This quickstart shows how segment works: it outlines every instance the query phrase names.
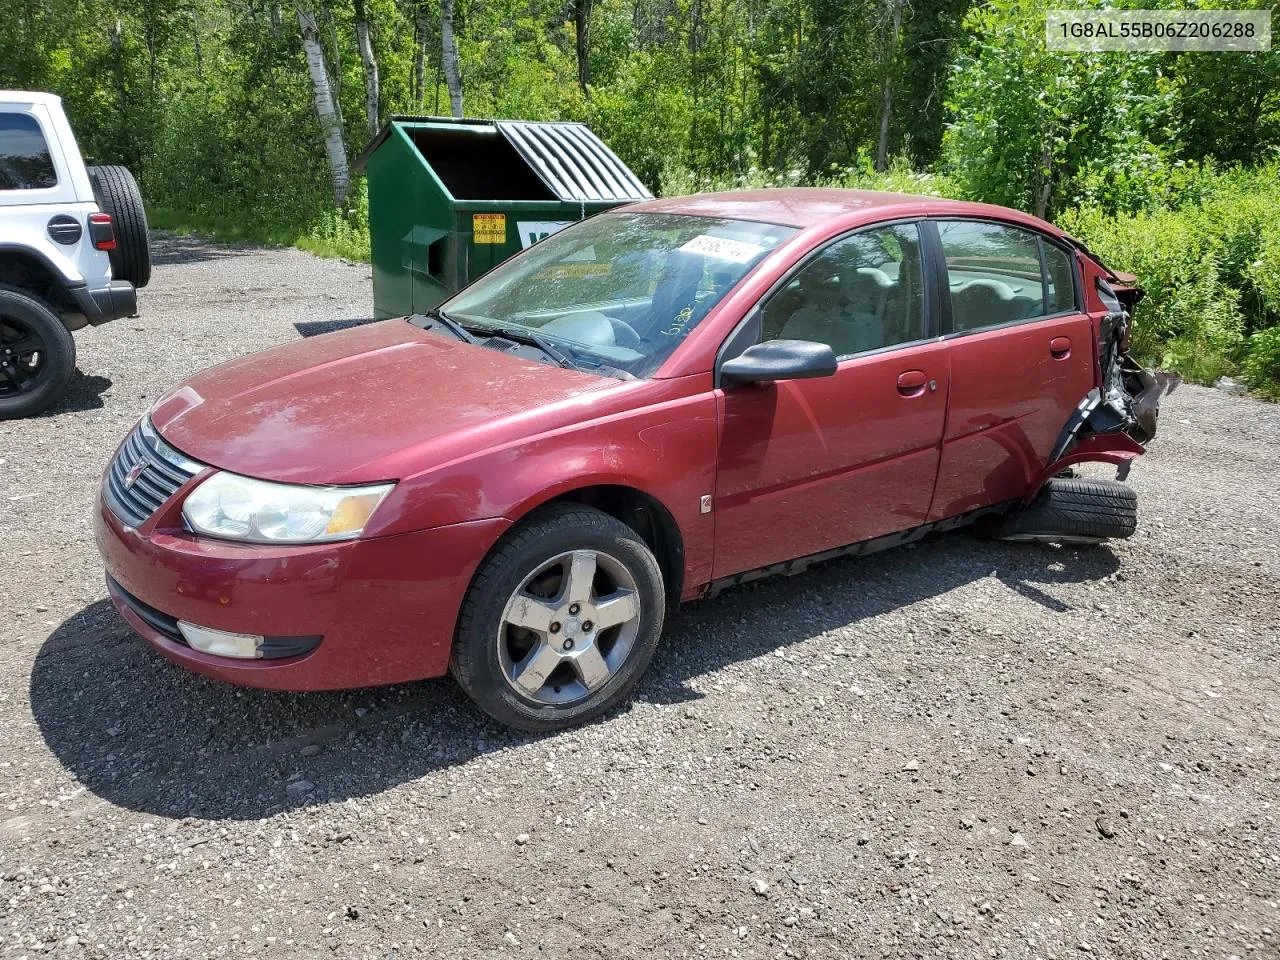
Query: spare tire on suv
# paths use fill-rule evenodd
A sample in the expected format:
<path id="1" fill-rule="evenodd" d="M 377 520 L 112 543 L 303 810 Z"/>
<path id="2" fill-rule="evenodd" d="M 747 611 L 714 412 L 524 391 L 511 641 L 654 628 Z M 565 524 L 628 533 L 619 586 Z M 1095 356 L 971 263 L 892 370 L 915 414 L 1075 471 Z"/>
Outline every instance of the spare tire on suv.
<path id="1" fill-rule="evenodd" d="M 151 269 L 147 219 L 139 188 L 134 177 L 126 167 L 115 165 L 103 165 L 87 167 L 95 195 L 103 211 L 111 215 L 114 223 L 116 246 L 109 254 L 113 278 L 131 282 L 136 288 L 144 288 L 149 281 Z"/>

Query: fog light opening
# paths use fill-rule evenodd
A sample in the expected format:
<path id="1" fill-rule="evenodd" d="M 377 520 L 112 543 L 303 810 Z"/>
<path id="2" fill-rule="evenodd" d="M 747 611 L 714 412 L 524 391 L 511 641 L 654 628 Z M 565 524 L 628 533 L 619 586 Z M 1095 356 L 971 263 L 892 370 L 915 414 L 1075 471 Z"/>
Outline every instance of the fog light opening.
<path id="1" fill-rule="evenodd" d="M 204 627 L 180 620 L 177 625 L 183 637 L 193 649 L 212 655 L 244 659 L 262 659 L 264 637 L 259 635 L 251 635 L 226 632 Z"/>

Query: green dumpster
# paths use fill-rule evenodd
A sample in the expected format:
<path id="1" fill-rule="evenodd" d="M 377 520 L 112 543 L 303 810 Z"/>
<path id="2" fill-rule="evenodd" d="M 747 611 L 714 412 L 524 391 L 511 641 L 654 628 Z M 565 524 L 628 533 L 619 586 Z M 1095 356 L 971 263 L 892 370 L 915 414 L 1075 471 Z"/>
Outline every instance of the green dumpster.
<path id="1" fill-rule="evenodd" d="M 355 163 L 356 168 L 367 171 L 375 311 L 379 319 L 427 311 L 506 258 L 572 222 L 617 205 L 651 198 L 651 194 L 621 160 L 583 124 L 395 116 L 379 131 Z"/>

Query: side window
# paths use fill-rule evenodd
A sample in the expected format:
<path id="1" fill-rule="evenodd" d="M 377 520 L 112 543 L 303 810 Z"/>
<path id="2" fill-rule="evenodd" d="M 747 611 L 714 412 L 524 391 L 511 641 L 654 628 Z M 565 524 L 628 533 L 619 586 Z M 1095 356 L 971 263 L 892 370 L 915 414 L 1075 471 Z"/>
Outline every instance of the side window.
<path id="1" fill-rule="evenodd" d="M 49 149 L 36 119 L 28 114 L 0 112 L 0 190 L 46 189 L 56 186 L 57 179 Z"/>
<path id="2" fill-rule="evenodd" d="M 1076 309 L 1074 274 L 1071 254 L 1052 243 L 1044 241 L 1042 245 L 1045 260 L 1047 287 L 1047 315 Z"/>
<path id="3" fill-rule="evenodd" d="M 827 343 L 839 358 L 920 339 L 924 336 L 924 302 L 918 225 L 908 224 L 864 230 L 826 247 L 765 304 L 763 315 L 763 338 L 808 340 Z"/>
<path id="4" fill-rule="evenodd" d="M 971 221 L 937 221 L 948 276 L 954 331 L 959 332 L 1033 318 L 1057 311 L 1053 308 L 1046 310 L 1039 237 L 1033 232 L 1001 224 Z"/>

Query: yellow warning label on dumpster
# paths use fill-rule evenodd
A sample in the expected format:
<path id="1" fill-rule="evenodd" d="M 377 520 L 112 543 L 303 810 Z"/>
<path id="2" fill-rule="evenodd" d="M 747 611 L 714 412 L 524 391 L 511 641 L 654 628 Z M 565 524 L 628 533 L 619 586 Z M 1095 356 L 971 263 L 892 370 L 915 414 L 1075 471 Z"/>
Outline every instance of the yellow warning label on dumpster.
<path id="1" fill-rule="evenodd" d="M 506 244 L 506 215 L 502 213 L 474 213 L 473 218 L 473 236 L 475 244 Z"/>

